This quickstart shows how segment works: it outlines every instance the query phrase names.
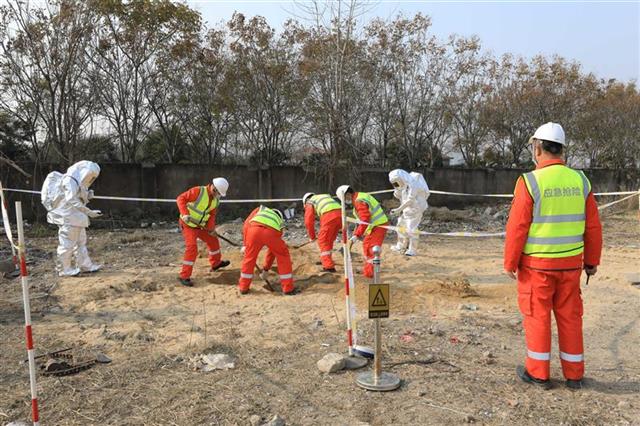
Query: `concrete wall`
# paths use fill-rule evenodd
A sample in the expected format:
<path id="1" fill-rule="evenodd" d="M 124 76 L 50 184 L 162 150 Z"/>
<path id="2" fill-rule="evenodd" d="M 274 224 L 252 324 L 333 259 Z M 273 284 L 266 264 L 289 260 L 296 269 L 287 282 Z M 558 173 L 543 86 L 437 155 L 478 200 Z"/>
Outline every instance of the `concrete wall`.
<path id="1" fill-rule="evenodd" d="M 333 193 L 339 184 L 348 183 L 348 171 L 336 171 L 335 183 L 330 187 L 326 179 L 300 167 L 279 167 L 263 170 L 241 166 L 221 166 L 161 164 L 101 164 L 102 173 L 93 188 L 97 195 L 150 198 L 174 198 L 187 188 L 209 182 L 212 177 L 224 176 L 230 181 L 229 199 L 278 198 L 290 198 L 301 197 L 306 191 Z M 430 188 L 444 191 L 474 193 L 511 193 L 518 176 L 526 170 L 502 169 L 473 169 L 442 168 L 422 170 Z M 94 200 L 91 205 L 116 217 L 127 217 L 137 220 L 147 217 L 174 217 L 177 213 L 175 205 L 171 203 L 108 201 Z M 596 191 L 634 190 L 640 188 L 640 170 L 586 170 Z M 23 168 L 33 175 L 28 179 L 7 166 L 0 165 L 0 178 L 5 187 L 39 190 L 46 175 L 53 170 L 64 171 L 61 166 L 53 164 L 21 164 Z M 372 169 L 362 169 L 350 183 L 357 188 L 367 191 L 389 188 L 386 170 Z M 458 197 L 431 195 L 430 205 L 458 208 L 468 204 L 504 202 L 505 200 L 474 197 Z M 31 220 L 44 218 L 45 214 L 38 197 L 10 193 L 9 202 L 22 199 L 25 216 Z M 245 214 L 255 206 L 251 204 L 228 204 L 220 211 L 224 218 L 235 217 Z"/>

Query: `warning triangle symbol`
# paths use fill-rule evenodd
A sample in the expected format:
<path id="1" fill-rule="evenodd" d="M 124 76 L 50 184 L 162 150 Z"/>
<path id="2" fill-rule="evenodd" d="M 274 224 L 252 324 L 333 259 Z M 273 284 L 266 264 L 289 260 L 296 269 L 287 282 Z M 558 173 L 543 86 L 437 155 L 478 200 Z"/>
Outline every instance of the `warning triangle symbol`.
<path id="1" fill-rule="evenodd" d="M 383 307 L 387 306 L 387 303 L 385 299 L 381 290 L 382 289 L 378 289 L 378 291 L 373 301 L 372 306 L 377 307 Z"/>

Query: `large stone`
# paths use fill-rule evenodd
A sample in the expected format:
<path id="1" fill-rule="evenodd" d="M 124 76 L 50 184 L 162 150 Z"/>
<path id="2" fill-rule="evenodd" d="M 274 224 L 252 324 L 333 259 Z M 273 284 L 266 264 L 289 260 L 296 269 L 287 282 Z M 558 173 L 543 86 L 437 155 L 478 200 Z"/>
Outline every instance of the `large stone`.
<path id="1" fill-rule="evenodd" d="M 251 425 L 252 426 L 256 426 L 260 425 L 261 420 L 262 420 L 260 416 L 255 414 L 250 416 L 249 421 Z"/>
<path id="2" fill-rule="evenodd" d="M 355 356 L 348 356 L 350 357 L 345 357 L 345 365 L 344 369 L 349 370 L 353 370 L 365 367 L 368 363 L 368 361 L 366 358 Z"/>
<path id="3" fill-rule="evenodd" d="M 346 362 L 345 358 L 343 355 L 336 353 L 330 353 L 326 355 L 321 359 L 317 362 L 317 366 L 320 371 L 326 373 L 334 373 L 341 370 L 345 368 Z"/>
<path id="4" fill-rule="evenodd" d="M 235 362 L 233 358 L 226 354 L 208 354 L 202 356 L 202 361 L 203 365 L 202 370 L 206 372 L 215 370 L 228 369 L 235 369 Z"/>

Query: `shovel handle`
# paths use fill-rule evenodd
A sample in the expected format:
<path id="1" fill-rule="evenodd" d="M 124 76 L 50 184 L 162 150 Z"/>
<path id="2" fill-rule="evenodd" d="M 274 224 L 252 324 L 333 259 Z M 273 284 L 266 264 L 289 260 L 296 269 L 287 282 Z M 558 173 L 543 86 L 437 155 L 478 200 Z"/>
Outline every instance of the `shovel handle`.
<path id="1" fill-rule="evenodd" d="M 217 234 L 217 236 L 220 240 L 221 239 L 226 242 L 235 247 L 240 247 L 240 245 L 238 243 L 234 242 L 223 236 L 219 234 Z"/>

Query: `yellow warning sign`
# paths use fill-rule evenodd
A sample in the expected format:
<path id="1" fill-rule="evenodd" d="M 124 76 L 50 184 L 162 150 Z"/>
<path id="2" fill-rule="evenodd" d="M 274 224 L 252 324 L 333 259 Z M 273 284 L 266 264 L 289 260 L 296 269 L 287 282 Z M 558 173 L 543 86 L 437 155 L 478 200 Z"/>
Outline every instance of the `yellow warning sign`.
<path id="1" fill-rule="evenodd" d="M 389 318 L 389 284 L 369 284 L 369 318 Z"/>

